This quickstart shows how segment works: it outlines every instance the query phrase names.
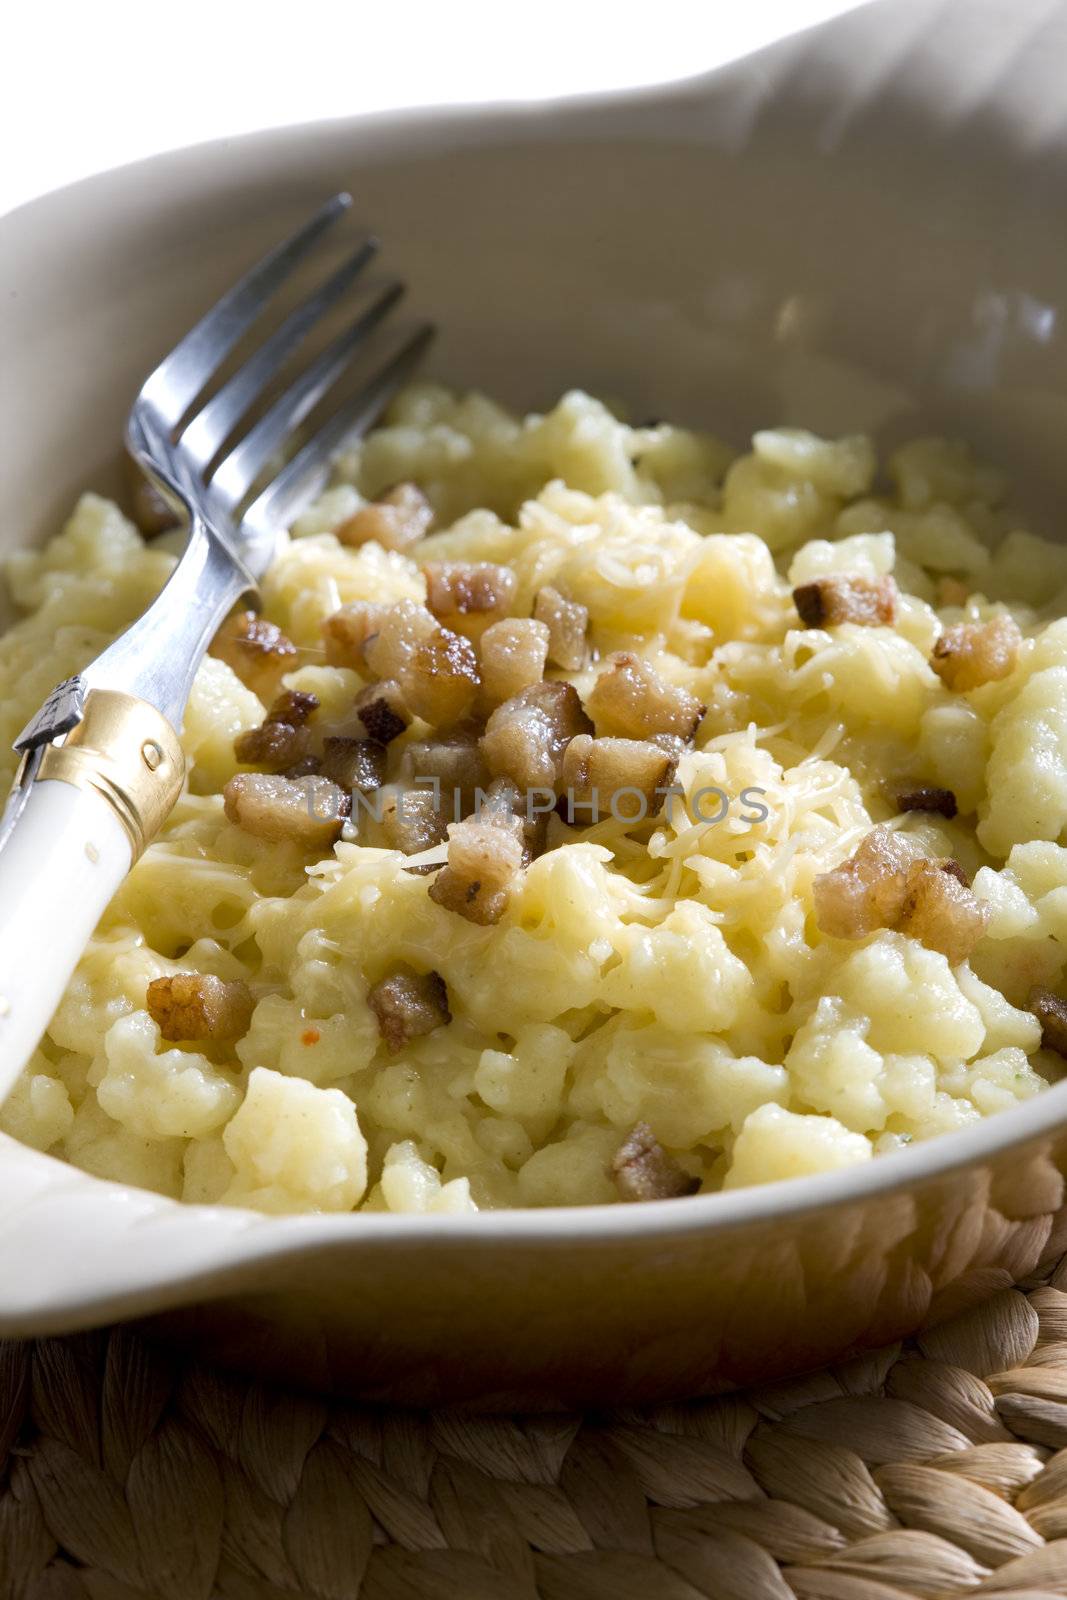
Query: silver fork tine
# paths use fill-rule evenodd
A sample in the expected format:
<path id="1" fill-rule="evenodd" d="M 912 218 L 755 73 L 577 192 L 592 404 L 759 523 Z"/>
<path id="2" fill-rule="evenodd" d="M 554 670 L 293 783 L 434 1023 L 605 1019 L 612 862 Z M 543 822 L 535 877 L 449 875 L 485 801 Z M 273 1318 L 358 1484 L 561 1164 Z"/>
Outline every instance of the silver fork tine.
<path id="1" fill-rule="evenodd" d="M 334 454 L 346 440 L 365 434 L 413 370 L 436 331 L 430 323 L 421 324 L 382 368 L 361 390 L 334 413 L 294 456 L 250 505 L 238 531 L 256 538 L 267 531 L 287 527 L 328 480 Z"/>
<path id="2" fill-rule="evenodd" d="M 146 381 L 139 397 L 159 408 L 174 427 L 224 359 L 266 304 L 323 234 L 351 205 L 351 197 L 344 192 L 334 195 L 302 228 L 270 252 L 218 301 L 180 341 Z"/>
<path id="3" fill-rule="evenodd" d="M 239 504 L 271 457 L 335 382 L 348 365 L 352 354 L 404 292 L 404 285 L 396 280 L 387 285 L 353 323 L 324 350 L 275 402 L 223 460 L 209 482 L 209 493 L 212 503 L 230 511 Z"/>
<path id="4" fill-rule="evenodd" d="M 378 250 L 378 240 L 368 237 L 330 278 L 296 307 L 279 327 L 192 419 L 180 435 L 181 448 L 201 472 L 205 469 L 260 393 L 292 352 L 333 304 L 339 299 Z"/>

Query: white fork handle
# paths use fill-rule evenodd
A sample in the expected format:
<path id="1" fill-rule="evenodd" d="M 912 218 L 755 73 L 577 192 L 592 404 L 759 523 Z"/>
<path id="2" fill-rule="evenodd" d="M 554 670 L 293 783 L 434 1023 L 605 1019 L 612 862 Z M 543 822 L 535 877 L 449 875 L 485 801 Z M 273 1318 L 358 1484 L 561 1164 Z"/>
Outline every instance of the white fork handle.
<path id="1" fill-rule="evenodd" d="M 102 913 L 131 867 L 131 843 L 113 808 L 96 792 L 54 779 L 32 783 L 21 816 L 0 857 L 0 1104 L 4 1100 L 39 1042 Z"/>
<path id="2" fill-rule="evenodd" d="M 181 792 L 185 764 L 180 742 L 170 722 L 149 702 L 121 691 L 90 688 L 61 746 L 53 742 L 31 748 L 0 827 L 0 1103 L 5 1098 L 37 1044 L 104 909 L 129 870 L 134 857 L 156 833 Z M 60 685 L 18 743 L 50 728 L 48 718 L 66 721 L 71 685 Z"/>

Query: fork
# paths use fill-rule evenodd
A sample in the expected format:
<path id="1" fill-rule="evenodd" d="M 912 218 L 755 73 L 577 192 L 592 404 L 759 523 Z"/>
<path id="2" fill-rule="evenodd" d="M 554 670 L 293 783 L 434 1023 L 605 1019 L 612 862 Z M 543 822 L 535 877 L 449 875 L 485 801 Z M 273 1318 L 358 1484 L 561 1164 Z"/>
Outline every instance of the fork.
<path id="1" fill-rule="evenodd" d="M 415 366 L 434 331 L 422 322 L 241 510 L 278 453 L 345 371 L 404 291 L 400 280 L 389 281 L 232 444 L 235 434 L 288 358 L 331 308 L 342 303 L 377 250 L 377 241 L 366 235 L 344 262 L 282 321 L 207 400 L 193 409 L 238 341 L 253 329 L 268 303 L 350 207 L 350 196 L 340 192 L 258 263 L 209 310 L 143 382 L 124 429 L 126 448 L 150 481 L 189 522 L 185 549 L 167 584 L 141 617 L 77 675 L 58 685 L 15 742 L 22 760 L 0 824 L 0 1102 L 4 1100 L 43 1033 L 103 910 L 178 798 L 186 772 L 178 733 L 195 673 L 220 623 L 240 599 L 251 598 L 278 549 L 280 534 L 324 485 L 339 447 L 366 432 Z"/>

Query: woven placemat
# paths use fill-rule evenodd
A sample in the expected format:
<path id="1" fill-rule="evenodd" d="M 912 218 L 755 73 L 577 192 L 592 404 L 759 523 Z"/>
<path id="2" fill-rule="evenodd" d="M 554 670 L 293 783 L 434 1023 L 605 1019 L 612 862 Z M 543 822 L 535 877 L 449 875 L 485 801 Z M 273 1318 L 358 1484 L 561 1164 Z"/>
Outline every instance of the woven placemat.
<path id="1" fill-rule="evenodd" d="M 4 1600 L 579 1600 L 886 1600 L 994 1592 L 1004 1600 L 1067 1594 L 1067 1257 L 1048 1278 L 1010 1290 L 918 1339 L 800 1380 L 711 1401 L 597 1415 L 503 1418 L 387 1412 L 300 1397 L 182 1362 L 123 1330 L 0 1347 L 0 1594 Z"/>

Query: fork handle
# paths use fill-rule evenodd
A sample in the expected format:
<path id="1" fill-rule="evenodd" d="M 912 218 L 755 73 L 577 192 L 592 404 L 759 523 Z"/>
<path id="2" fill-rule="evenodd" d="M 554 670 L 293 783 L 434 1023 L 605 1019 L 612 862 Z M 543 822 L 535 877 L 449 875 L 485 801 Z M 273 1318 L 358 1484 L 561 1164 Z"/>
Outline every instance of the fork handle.
<path id="1" fill-rule="evenodd" d="M 0 854 L 0 1103 L 4 1100 L 36 1047 L 105 908 L 129 870 L 132 858 L 131 840 L 111 805 L 96 791 L 53 779 L 31 783 L 18 821 Z"/>
<path id="2" fill-rule="evenodd" d="M 154 707 L 131 695 L 93 689 L 86 699 L 82 718 L 63 743 L 31 752 L 2 824 L 0 848 L 0 1103 L 6 1097 L 38 1042 L 103 911 L 143 848 L 175 803 L 184 775 L 184 760 L 176 732 Z"/>

